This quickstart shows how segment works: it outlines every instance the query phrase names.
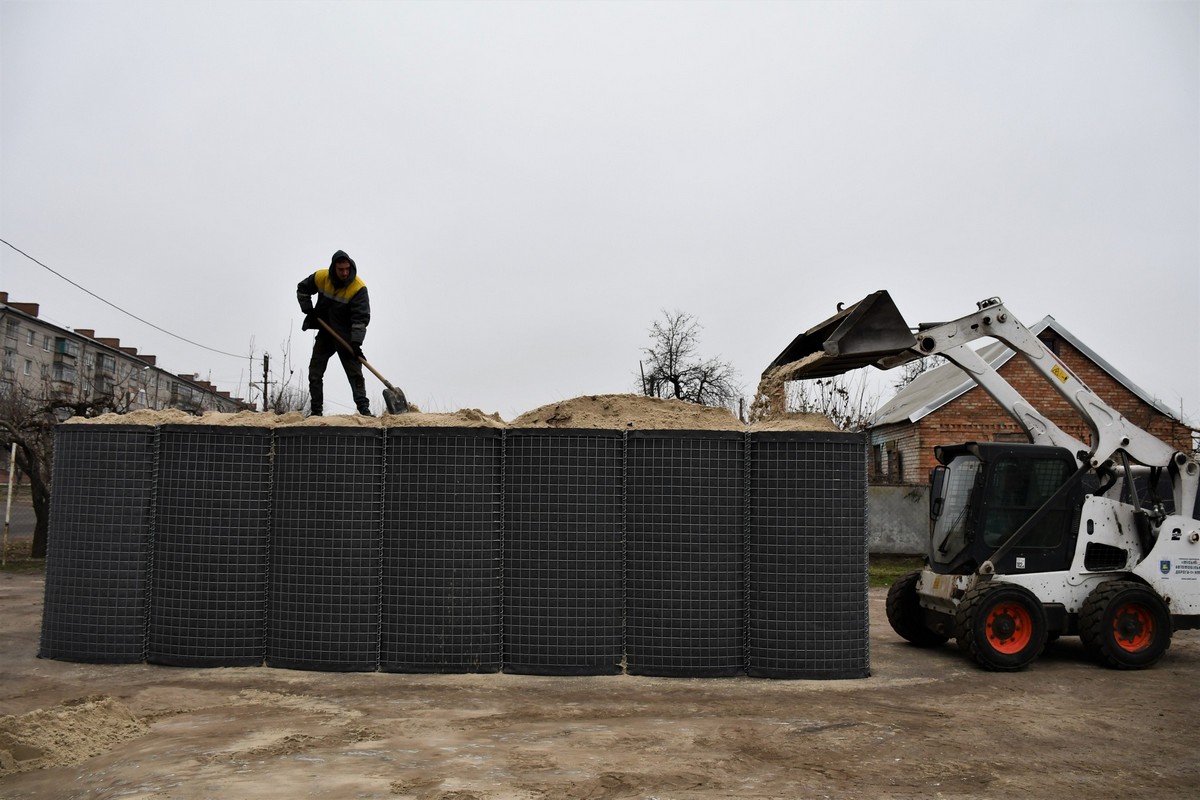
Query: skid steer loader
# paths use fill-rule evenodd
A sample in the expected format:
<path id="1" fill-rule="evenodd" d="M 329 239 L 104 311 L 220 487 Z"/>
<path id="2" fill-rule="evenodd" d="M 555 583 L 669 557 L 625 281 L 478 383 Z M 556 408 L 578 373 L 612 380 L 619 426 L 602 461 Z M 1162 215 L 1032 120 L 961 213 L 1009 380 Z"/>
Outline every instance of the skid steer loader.
<path id="1" fill-rule="evenodd" d="M 1031 443 L 970 442 L 934 447 L 937 466 L 931 471 L 929 499 L 930 528 L 925 568 L 900 578 L 890 587 L 885 608 L 894 632 L 917 646 L 940 646 L 952 638 L 986 670 L 1012 671 L 1027 667 L 1053 638 L 1076 635 L 1099 663 L 1118 669 L 1143 669 L 1156 663 L 1167 650 L 1174 630 L 1200 628 L 1200 526 L 1195 513 L 1200 469 L 1192 456 L 1175 450 L 1126 419 L 1094 393 L 995 297 L 979 302 L 977 311 L 954 321 L 908 327 L 886 290 L 871 295 L 796 338 L 764 372 L 784 381 L 829 376 L 868 365 L 886 370 L 937 353 L 962 369 L 1019 423 Z M 1087 423 L 1092 439 L 1087 445 L 1062 430 L 1027 401 L 969 345 L 985 337 L 999 340 L 1028 361 Z M 1170 497 L 1158 488 L 1170 479 Z"/>

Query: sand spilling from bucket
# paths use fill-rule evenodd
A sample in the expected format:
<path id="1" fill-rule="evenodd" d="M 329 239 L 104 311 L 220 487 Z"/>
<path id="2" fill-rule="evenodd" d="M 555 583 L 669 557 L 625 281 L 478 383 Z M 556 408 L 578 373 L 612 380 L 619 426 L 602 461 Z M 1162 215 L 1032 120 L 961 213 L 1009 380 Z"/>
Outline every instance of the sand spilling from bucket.
<path id="1" fill-rule="evenodd" d="M 821 414 L 785 413 L 773 406 L 752 410 L 751 425 L 744 423 L 726 408 L 705 406 L 678 400 L 668 400 L 629 394 L 585 395 L 548 404 L 521 415 L 507 423 L 497 414 L 488 414 L 478 409 L 464 409 L 453 412 L 413 412 L 379 417 L 352 415 L 306 417 L 301 411 L 282 414 L 247 411 L 232 413 L 209 412 L 198 416 L 175 409 L 156 411 L 140 410 L 124 414 L 107 414 L 91 418 L 70 418 L 66 424 L 113 424 L 154 426 L 174 424 L 230 426 L 268 428 L 291 427 L 348 427 L 369 428 L 388 427 L 561 428 L 631 430 L 760 430 L 837 431 L 832 422 Z"/>
<path id="2" fill-rule="evenodd" d="M 786 381 L 795 379 L 797 371 L 822 357 L 824 353 L 819 351 L 799 360 L 780 365 L 764 372 L 752 401 L 749 418 L 751 423 L 767 422 L 777 426 L 790 415 L 786 410 Z"/>

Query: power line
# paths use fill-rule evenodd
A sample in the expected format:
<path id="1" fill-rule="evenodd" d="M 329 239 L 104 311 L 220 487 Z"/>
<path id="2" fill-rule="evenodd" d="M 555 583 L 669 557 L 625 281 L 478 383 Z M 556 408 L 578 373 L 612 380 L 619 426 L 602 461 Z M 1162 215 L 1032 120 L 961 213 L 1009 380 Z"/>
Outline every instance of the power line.
<path id="1" fill-rule="evenodd" d="M 21 255 L 80 290 L 120 312 L 161 332 L 179 340 L 200 348 L 219 354 L 240 359 L 247 358 L 246 354 L 233 354 L 210 347 L 178 335 L 148 321 L 122 308 L 89 290 L 16 247 L 0 237 L 0 242 L 6 245 Z"/>

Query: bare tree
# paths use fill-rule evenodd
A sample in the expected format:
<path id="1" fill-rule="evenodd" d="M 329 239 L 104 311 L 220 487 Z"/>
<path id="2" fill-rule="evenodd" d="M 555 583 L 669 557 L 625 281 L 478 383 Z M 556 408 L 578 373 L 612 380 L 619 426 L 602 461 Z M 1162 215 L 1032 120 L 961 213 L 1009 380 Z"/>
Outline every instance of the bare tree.
<path id="1" fill-rule="evenodd" d="M 943 364 L 947 363 L 945 358 L 939 355 L 934 355 L 920 358 L 902 365 L 893 386 L 898 392 L 910 384 L 919 376 Z"/>
<path id="2" fill-rule="evenodd" d="M 282 357 L 280 367 L 280 375 L 281 379 L 278 383 L 278 389 L 272 394 L 265 395 L 264 409 L 279 414 L 295 411 L 305 411 L 309 406 L 310 394 L 303 379 L 303 373 L 297 374 L 294 364 L 290 335 L 287 340 L 281 343 Z"/>
<path id="3" fill-rule="evenodd" d="M 116 410 L 113 396 L 87 400 L 72 400 L 44 392 L 41 400 L 14 384 L 2 384 L 0 388 L 0 445 L 7 454 L 16 443 L 16 467 L 29 478 L 32 504 L 35 514 L 35 526 L 31 555 L 36 558 L 44 558 L 46 553 L 51 485 L 51 472 L 54 454 L 55 428 L 60 420 L 73 416 L 94 416 Z"/>
<path id="4" fill-rule="evenodd" d="M 737 371 L 730 363 L 717 358 L 703 358 L 699 353 L 699 334 L 702 328 L 691 315 L 680 311 L 670 312 L 663 310 L 663 320 L 655 321 L 649 330 L 651 345 L 642 349 L 645 356 L 641 364 L 641 389 L 643 396 L 679 399 L 703 405 L 730 407 L 736 406 L 741 394 Z"/>
<path id="5" fill-rule="evenodd" d="M 879 405 L 879 394 L 870 387 L 865 368 L 848 373 L 830 377 L 790 382 L 787 391 L 787 408 L 797 411 L 822 414 L 831 420 L 841 431 L 863 431 L 869 428 Z"/>

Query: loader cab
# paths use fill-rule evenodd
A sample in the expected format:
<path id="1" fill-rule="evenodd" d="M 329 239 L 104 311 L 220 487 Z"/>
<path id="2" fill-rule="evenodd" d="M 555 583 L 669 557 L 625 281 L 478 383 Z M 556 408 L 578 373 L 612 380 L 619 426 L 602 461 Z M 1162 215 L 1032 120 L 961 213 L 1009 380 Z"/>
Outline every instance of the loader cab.
<path id="1" fill-rule="evenodd" d="M 934 448 L 939 464 L 931 473 L 929 562 L 932 570 L 944 574 L 961 574 L 973 571 L 1002 545 L 1077 472 L 1077 462 L 1068 449 L 1013 443 L 971 443 Z M 1020 543 L 995 563 L 998 574 L 1013 574 L 1067 570 L 1074 553 L 1078 514 L 1085 494 L 1078 482 L 1051 506 Z"/>

